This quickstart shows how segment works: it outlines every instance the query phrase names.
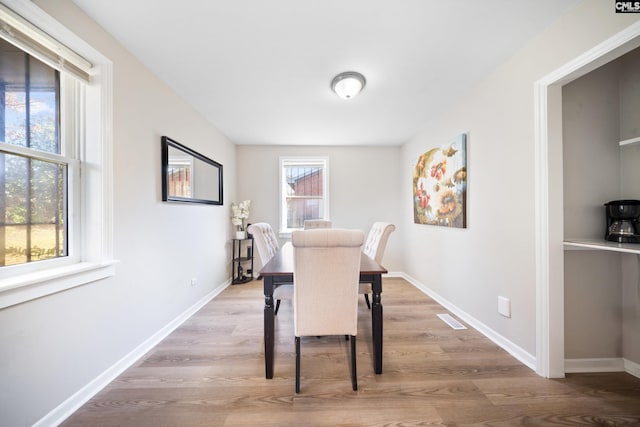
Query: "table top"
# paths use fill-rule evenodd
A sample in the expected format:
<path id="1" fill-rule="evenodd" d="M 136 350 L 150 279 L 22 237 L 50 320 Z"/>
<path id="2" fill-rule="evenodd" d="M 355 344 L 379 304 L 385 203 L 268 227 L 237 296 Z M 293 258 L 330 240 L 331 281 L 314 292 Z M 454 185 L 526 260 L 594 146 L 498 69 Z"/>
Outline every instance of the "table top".
<path id="1" fill-rule="evenodd" d="M 293 247 L 291 242 L 286 242 L 282 247 L 259 272 L 260 276 L 287 276 L 293 274 Z M 379 264 L 373 259 L 363 253 L 361 254 L 360 274 L 383 274 L 388 272 L 384 267 Z"/>

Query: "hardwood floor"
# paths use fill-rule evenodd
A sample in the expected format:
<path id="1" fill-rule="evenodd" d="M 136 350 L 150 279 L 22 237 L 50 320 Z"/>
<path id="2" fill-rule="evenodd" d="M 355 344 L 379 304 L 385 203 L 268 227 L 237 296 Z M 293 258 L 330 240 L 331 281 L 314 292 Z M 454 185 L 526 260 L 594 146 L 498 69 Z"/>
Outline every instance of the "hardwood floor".
<path id="1" fill-rule="evenodd" d="M 303 338 L 301 346 L 301 394 L 294 393 L 295 357 L 291 303 L 283 300 L 276 322 L 274 379 L 266 381 L 264 374 L 262 281 L 256 281 L 228 288 L 63 423 L 64 427 L 87 426 L 280 426 L 297 425 L 336 426 L 480 425 L 503 426 L 600 425 L 605 426 L 640 425 L 640 379 L 624 373 L 570 375 L 564 379 L 543 379 L 473 329 L 454 330 L 435 316 L 447 311 L 403 279 L 385 278 L 383 282 L 384 328 L 384 362 L 382 375 L 374 375 L 371 342 L 370 313 L 361 297 L 359 329 L 357 344 L 358 392 L 351 390 L 348 361 L 349 349 L 344 337 Z"/>

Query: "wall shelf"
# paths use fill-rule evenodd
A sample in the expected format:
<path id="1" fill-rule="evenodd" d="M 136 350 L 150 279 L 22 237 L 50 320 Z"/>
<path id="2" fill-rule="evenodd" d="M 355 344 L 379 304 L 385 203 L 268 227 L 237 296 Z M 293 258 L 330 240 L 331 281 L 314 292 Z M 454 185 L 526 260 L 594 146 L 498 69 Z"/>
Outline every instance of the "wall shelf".
<path id="1" fill-rule="evenodd" d="M 640 255 L 640 244 L 626 243 L 619 243 L 603 240 L 605 239 L 565 239 L 563 242 L 566 250 L 599 250 L 621 252 Z"/>
<path id="2" fill-rule="evenodd" d="M 637 137 L 633 138 L 620 141 L 619 144 L 621 147 L 624 146 L 640 145 L 640 137 Z"/>

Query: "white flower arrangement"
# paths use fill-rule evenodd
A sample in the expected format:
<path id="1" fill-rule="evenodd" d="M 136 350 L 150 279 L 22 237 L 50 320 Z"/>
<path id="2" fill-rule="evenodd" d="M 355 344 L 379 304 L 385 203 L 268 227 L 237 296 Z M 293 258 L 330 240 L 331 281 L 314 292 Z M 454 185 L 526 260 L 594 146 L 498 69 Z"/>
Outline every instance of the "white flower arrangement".
<path id="1" fill-rule="evenodd" d="M 236 205 L 235 202 L 231 204 L 232 215 L 231 220 L 232 224 L 235 226 L 237 231 L 245 231 L 245 222 L 249 215 L 249 209 L 251 202 L 250 200 L 245 200 Z"/>

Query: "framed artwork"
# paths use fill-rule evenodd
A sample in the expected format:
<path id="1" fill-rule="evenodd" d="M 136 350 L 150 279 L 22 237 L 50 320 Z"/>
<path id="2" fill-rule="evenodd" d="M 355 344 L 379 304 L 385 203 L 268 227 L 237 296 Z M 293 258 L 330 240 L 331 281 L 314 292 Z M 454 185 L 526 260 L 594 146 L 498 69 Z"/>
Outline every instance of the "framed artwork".
<path id="1" fill-rule="evenodd" d="M 413 172 L 413 199 L 414 223 L 460 228 L 466 228 L 466 202 L 467 180 L 466 155 L 466 134 L 461 134 L 445 145 L 430 149 L 419 156 Z"/>

